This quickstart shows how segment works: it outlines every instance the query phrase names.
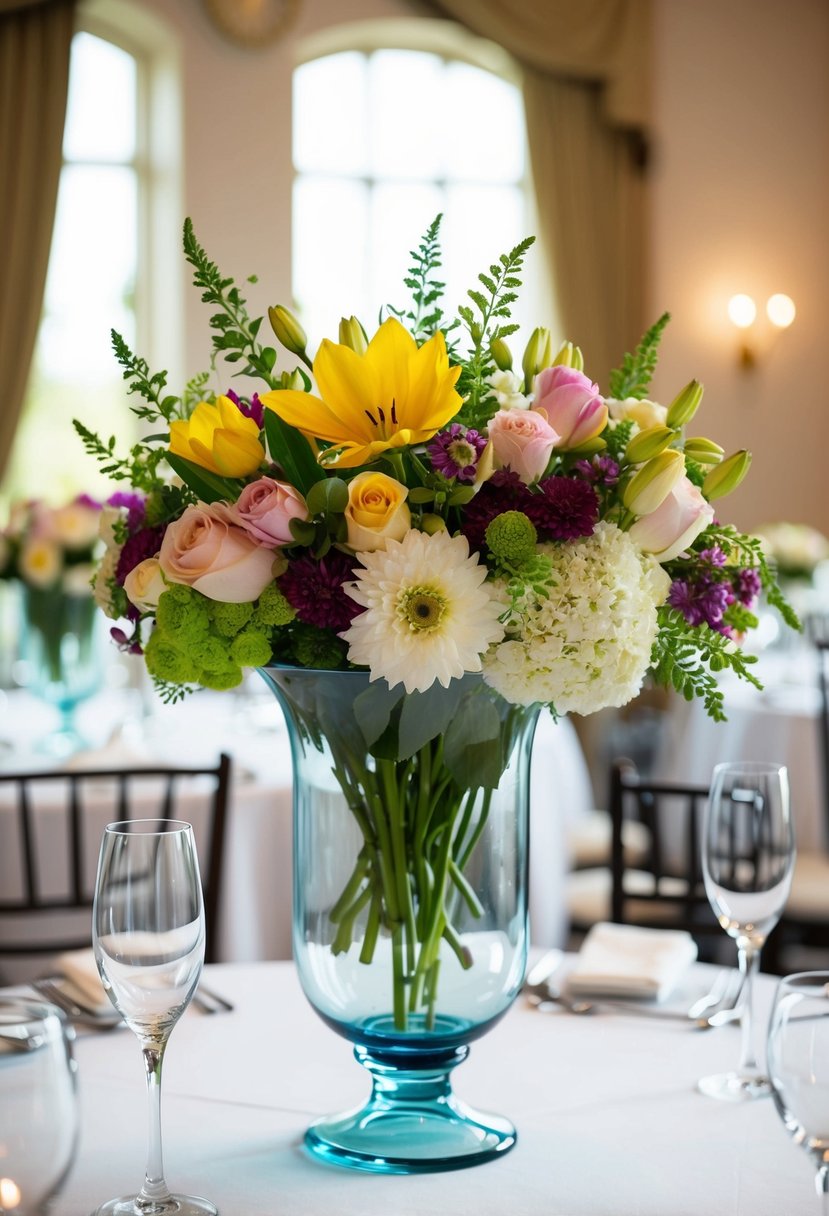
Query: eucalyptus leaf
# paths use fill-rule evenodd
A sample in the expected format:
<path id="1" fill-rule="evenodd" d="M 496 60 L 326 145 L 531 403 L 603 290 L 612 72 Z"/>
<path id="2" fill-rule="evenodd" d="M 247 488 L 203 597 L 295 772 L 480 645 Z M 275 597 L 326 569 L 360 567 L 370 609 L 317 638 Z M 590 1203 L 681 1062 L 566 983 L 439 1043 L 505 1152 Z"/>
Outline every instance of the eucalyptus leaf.
<path id="1" fill-rule="evenodd" d="M 447 729 L 444 740 L 444 762 L 460 788 L 496 788 L 500 780 L 506 761 L 502 748 L 500 714 L 488 696 L 471 693 L 464 697 Z"/>
<path id="2" fill-rule="evenodd" d="M 355 698 L 353 705 L 354 716 L 359 725 L 367 747 L 372 747 L 381 736 L 388 726 L 392 711 L 404 695 L 403 685 L 399 685 L 392 691 L 385 680 L 373 682 Z"/>
<path id="3" fill-rule="evenodd" d="M 403 704 L 400 719 L 398 760 L 406 760 L 431 740 L 444 733 L 456 712 L 463 693 L 463 682 L 457 679 L 452 681 L 446 690 L 436 681 L 424 692 L 414 692 L 407 695 Z"/>
<path id="4" fill-rule="evenodd" d="M 339 477 L 327 477 L 312 486 L 306 497 L 306 502 L 309 512 L 313 516 L 329 512 L 336 513 L 343 513 L 348 503 L 348 489 L 346 483 Z"/>

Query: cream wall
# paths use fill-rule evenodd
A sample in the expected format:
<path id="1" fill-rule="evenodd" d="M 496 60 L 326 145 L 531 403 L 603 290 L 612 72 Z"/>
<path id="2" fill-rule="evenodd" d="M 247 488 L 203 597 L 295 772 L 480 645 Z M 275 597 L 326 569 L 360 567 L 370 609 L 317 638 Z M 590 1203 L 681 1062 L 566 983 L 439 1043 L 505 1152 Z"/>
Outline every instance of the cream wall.
<path id="1" fill-rule="evenodd" d="M 829 250 L 825 219 L 829 194 L 829 4 L 824 0 L 656 0 L 656 72 L 651 264 L 651 314 L 672 311 L 654 389 L 665 401 L 694 374 L 707 385 L 698 430 L 711 432 L 729 449 L 748 443 L 756 456 L 750 480 L 729 500 L 724 516 L 747 528 L 770 518 L 802 519 L 829 531 L 829 499 L 821 455 L 829 446 L 829 340 L 824 326 L 829 315 Z M 199 0 L 142 0 L 140 7 L 165 18 L 182 39 L 184 71 L 184 211 L 193 217 L 198 236 L 224 272 L 241 279 L 255 271 L 261 280 L 248 294 L 254 309 L 290 299 L 290 75 L 298 40 L 330 24 L 376 16 L 410 16 L 419 9 L 403 0 L 301 0 L 299 20 L 276 46 L 256 52 L 235 48 L 212 29 Z M 786 291 L 798 304 L 797 322 L 752 374 L 737 369 L 735 336 L 724 317 L 728 297 L 743 290 L 763 300 L 774 291 Z M 207 365 L 206 309 L 191 288 L 186 295 L 186 366 L 189 374 Z M 156 358 L 176 362 L 161 346 Z"/>

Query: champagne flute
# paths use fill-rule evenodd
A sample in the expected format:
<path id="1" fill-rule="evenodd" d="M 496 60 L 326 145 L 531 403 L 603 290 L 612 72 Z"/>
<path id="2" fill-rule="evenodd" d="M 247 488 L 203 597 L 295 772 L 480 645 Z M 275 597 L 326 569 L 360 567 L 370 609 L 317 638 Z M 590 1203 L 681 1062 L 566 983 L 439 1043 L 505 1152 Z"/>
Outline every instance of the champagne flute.
<path id="1" fill-rule="evenodd" d="M 753 979 L 758 970 L 762 946 L 779 919 L 790 890 L 795 853 L 787 768 L 781 764 L 746 761 L 720 764 L 714 770 L 703 826 L 702 859 L 706 896 L 721 926 L 736 941 L 740 971 L 744 978 L 742 1012 L 742 1051 L 737 1071 L 702 1078 L 697 1085 L 703 1093 L 720 1099 L 742 1101 L 767 1096 L 772 1091 L 767 1077 L 760 1074 L 753 1043 L 752 1014 Z"/>
<path id="2" fill-rule="evenodd" d="M 215 1206 L 203 1198 L 171 1194 L 164 1179 L 160 1112 L 162 1063 L 169 1035 L 196 990 L 204 959 L 205 929 L 202 887 L 191 825 L 175 820 L 132 820 L 106 826 L 99 859 L 93 914 L 93 944 L 100 976 L 110 998 L 141 1044 L 147 1079 L 150 1133 L 145 1178 L 139 1194 L 112 1199 L 98 1208 L 94 1216 L 218 1216 Z"/>
<path id="3" fill-rule="evenodd" d="M 768 1068 L 774 1102 L 782 1121 L 794 1140 L 814 1156 L 817 1164 L 816 1189 L 821 1201 L 821 1216 L 829 1216 L 829 971 L 794 974 L 781 980 L 776 991 L 768 1031 Z"/>

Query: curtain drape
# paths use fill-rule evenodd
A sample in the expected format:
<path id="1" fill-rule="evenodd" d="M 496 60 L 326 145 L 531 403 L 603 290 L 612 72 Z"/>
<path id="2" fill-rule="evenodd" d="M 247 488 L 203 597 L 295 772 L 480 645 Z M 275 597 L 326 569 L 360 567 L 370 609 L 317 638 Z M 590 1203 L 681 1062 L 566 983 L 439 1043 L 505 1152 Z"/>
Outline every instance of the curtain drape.
<path id="1" fill-rule="evenodd" d="M 432 7 L 507 49 L 522 66 L 529 151 L 537 201 L 540 246 L 545 255 L 566 337 L 583 346 L 588 373 L 605 385 L 608 372 L 639 339 L 648 319 L 644 315 L 646 281 L 646 135 L 650 119 L 651 0 L 463 0 L 434 0 Z"/>
<path id="2" fill-rule="evenodd" d="M 71 41 L 73 32 L 75 0 L 0 0 L 0 182 L 0 266 L 0 383 L 3 387 L 0 411 L 0 480 L 4 473 L 21 410 L 41 314 L 61 164 Z"/>

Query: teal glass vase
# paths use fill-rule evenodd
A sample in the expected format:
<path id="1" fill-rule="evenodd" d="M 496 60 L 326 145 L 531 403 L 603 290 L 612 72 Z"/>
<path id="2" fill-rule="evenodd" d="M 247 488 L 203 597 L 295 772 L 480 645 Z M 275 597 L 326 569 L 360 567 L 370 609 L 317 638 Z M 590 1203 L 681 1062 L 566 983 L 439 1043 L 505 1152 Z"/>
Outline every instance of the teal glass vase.
<path id="1" fill-rule="evenodd" d="M 384 1174 L 457 1169 L 486 1161 L 512 1148 L 517 1134 L 509 1119 L 472 1110 L 452 1093 L 451 1071 L 467 1057 L 470 1043 L 488 1031 L 508 1010 L 523 983 L 528 947 L 527 902 L 529 766 L 538 708 L 509 705 L 476 674 L 412 695 L 369 680 L 366 673 L 271 667 L 259 670 L 282 705 L 290 733 L 294 770 L 294 955 L 305 996 L 325 1023 L 353 1044 L 355 1057 L 369 1072 L 373 1088 L 367 1102 L 354 1110 L 320 1119 L 307 1130 L 305 1144 L 319 1159 Z"/>
<path id="2" fill-rule="evenodd" d="M 21 598 L 22 615 L 21 652 L 25 684 L 31 692 L 57 709 L 60 721 L 55 729 L 39 742 L 39 749 L 59 757 L 69 755 L 85 744 L 76 726 L 75 713 L 78 705 L 97 691 L 101 685 L 103 658 L 102 652 L 103 618 L 91 593 L 74 594 L 57 588 L 43 589 L 25 586 Z"/>

